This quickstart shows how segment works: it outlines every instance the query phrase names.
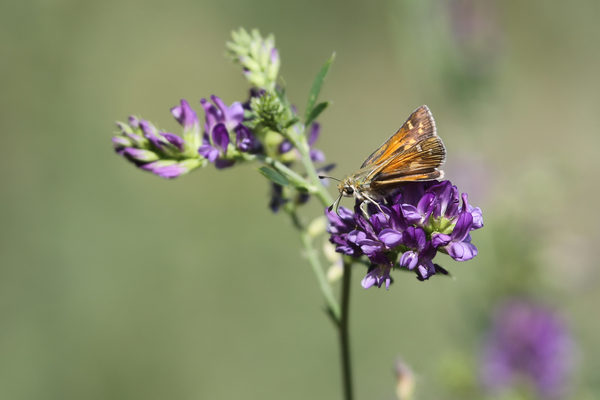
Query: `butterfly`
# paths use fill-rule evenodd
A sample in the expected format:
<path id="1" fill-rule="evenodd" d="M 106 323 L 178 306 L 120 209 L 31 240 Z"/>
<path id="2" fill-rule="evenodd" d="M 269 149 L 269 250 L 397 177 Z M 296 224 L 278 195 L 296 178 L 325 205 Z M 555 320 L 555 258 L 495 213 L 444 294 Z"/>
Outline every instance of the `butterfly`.
<path id="1" fill-rule="evenodd" d="M 445 163 L 446 155 L 446 150 L 442 141 L 437 134 L 434 120 L 428 107 L 424 105 L 413 112 L 400 129 L 387 140 L 365 160 L 358 171 L 340 181 L 338 187 L 340 194 L 336 201 L 329 207 L 329 212 L 344 197 L 355 197 L 361 204 L 365 202 L 373 203 L 382 211 L 377 201 L 386 196 L 406 182 L 438 180 L 443 178 L 444 172 L 438 169 Z M 331 178 L 326 175 L 319 178 Z"/>

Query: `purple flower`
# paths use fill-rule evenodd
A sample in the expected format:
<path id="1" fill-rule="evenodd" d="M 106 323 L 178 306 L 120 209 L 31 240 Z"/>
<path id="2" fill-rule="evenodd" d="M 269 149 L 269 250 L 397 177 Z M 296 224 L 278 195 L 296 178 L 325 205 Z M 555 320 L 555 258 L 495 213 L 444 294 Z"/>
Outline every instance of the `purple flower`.
<path id="1" fill-rule="evenodd" d="M 361 284 L 366 290 L 372 286 L 376 284 L 379 289 L 385 282 L 386 289 L 388 290 L 391 282 L 390 271 L 390 267 L 380 266 L 372 266 L 365 277 L 361 282 Z"/>
<path id="2" fill-rule="evenodd" d="M 200 124 L 196 113 L 185 99 L 182 99 L 179 106 L 176 106 L 171 109 L 172 114 L 182 126 L 184 128 L 183 137 L 184 141 L 188 143 L 190 147 L 195 151 L 200 147 L 201 143 Z"/>
<path id="3" fill-rule="evenodd" d="M 459 202 L 458 189 L 448 181 L 438 182 L 419 182 L 406 184 L 400 191 L 377 206 L 373 204 L 368 204 L 369 218 L 365 217 L 357 202 L 353 213 L 341 206 L 338 213 L 326 211 L 326 215 L 330 221 L 328 231 L 331 235 L 330 242 L 336 245 L 336 251 L 353 257 L 367 256 L 373 266 L 361 284 L 366 288 L 376 285 L 380 288 L 384 282 L 388 288 L 390 270 L 395 267 L 405 268 L 416 273 L 418 279 L 423 281 L 438 273 L 448 274 L 446 270 L 432 262 L 438 251 L 450 255 L 454 260 L 465 261 L 477 256 L 477 249 L 471 242 L 470 231 L 481 228 L 483 224 L 481 209 L 470 206 L 466 194 L 462 194 L 462 207 Z"/>
<path id="4" fill-rule="evenodd" d="M 485 341 L 482 356 L 482 382 L 487 391 L 497 394 L 513 390 L 520 383 L 527 383 L 536 389 L 539 398 L 548 400 L 565 398 L 569 379 L 573 369 L 575 347 L 564 322 L 553 310 L 523 299 L 512 299 L 502 303 L 495 313 L 491 329 Z"/>
<path id="5" fill-rule="evenodd" d="M 330 222 L 326 232 L 331 233 L 330 242 L 336 246 L 336 252 L 342 253 L 348 255 L 358 258 L 364 255 L 361 248 L 348 238 L 348 235 L 353 232 L 356 226 L 353 212 L 341 206 L 338 213 L 326 210 L 326 215 Z"/>
<path id="6" fill-rule="evenodd" d="M 316 141 L 320 135 L 320 124 L 317 122 L 312 122 L 308 138 L 308 143 L 310 147 L 310 156 L 312 161 L 320 163 L 325 162 L 325 157 L 324 153 L 320 150 L 314 148 L 313 146 Z"/>
<path id="7" fill-rule="evenodd" d="M 196 112 L 191 108 L 186 99 L 182 99 L 179 106 L 176 106 L 171 109 L 171 112 L 180 124 L 187 130 L 193 130 L 199 123 Z"/>
<path id="8" fill-rule="evenodd" d="M 241 102 L 234 102 L 229 108 L 218 96 L 212 95 L 211 98 L 215 106 L 205 99 L 200 100 L 201 104 L 205 111 L 206 119 L 205 128 L 205 132 L 210 133 L 218 123 L 223 123 L 229 131 L 231 130 L 243 121 L 244 111 Z"/>
<path id="9" fill-rule="evenodd" d="M 223 168 L 231 166 L 235 163 L 235 159 L 228 153 L 230 143 L 234 146 L 235 150 L 253 153 L 260 150 L 261 145 L 250 130 L 242 123 L 244 119 L 244 109 L 241 103 L 235 102 L 229 107 L 218 97 L 214 95 L 210 97 L 214 104 L 204 99 L 200 101 L 205 111 L 205 130 L 202 143 L 198 150 L 199 154 L 213 164 L 218 168 Z"/>
<path id="10" fill-rule="evenodd" d="M 146 164 L 141 165 L 140 168 L 147 171 L 151 172 L 161 177 L 169 179 L 171 178 L 175 178 L 189 171 L 184 167 L 184 166 L 174 161 L 164 160 L 166 161 L 158 161 Z"/>
<path id="11" fill-rule="evenodd" d="M 269 203 L 269 207 L 273 213 L 277 213 L 281 207 L 287 203 L 290 199 L 285 198 L 283 194 L 283 190 L 284 190 L 283 186 L 273 182 L 271 182 L 271 199 Z"/>
<path id="12" fill-rule="evenodd" d="M 455 227 L 450 235 L 441 233 L 433 235 L 432 241 L 433 245 L 441 251 L 449 255 L 456 261 L 465 261 L 470 259 L 477 255 L 477 248 L 471 243 L 471 237 L 469 233 L 472 229 L 477 229 L 477 226 L 481 227 L 483 223 L 481 216 L 481 209 L 476 210 L 469 206 L 468 202 L 467 193 L 462 194 L 463 206 L 458 217 Z M 473 223 L 477 217 L 478 224 Z"/>
<path id="13" fill-rule="evenodd" d="M 127 124 L 119 122 L 117 124 L 122 133 L 112 139 L 115 152 L 130 161 L 139 168 L 150 172 L 161 177 L 169 179 L 177 177 L 203 165 L 206 161 L 200 157 L 197 151 L 197 146 L 200 140 L 198 122 L 195 113 L 183 99 L 181 105 L 172 109 L 173 114 L 184 127 L 184 138 L 171 133 L 161 131 L 148 121 L 131 116 Z"/>

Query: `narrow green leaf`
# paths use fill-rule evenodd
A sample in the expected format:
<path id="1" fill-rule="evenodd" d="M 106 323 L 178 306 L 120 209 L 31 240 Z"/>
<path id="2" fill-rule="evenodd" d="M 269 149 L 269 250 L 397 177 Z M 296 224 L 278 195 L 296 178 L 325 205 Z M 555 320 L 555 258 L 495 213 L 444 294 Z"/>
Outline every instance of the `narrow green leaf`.
<path id="1" fill-rule="evenodd" d="M 275 183 L 280 185 L 283 186 L 288 186 L 290 182 L 289 182 L 285 176 L 271 168 L 264 166 L 261 167 L 257 170 L 268 179 Z"/>
<path id="2" fill-rule="evenodd" d="M 317 75 L 315 79 L 311 88 L 306 109 L 305 114 L 305 120 L 309 120 L 308 119 L 311 113 L 319 95 L 322 86 L 332 63 L 335 58 L 335 53 L 333 53 L 331 57 L 327 60 Z"/>
<path id="3" fill-rule="evenodd" d="M 286 129 L 297 123 L 300 119 L 298 117 L 294 117 L 285 124 L 284 127 Z"/>
<path id="4" fill-rule="evenodd" d="M 313 121 L 317 119 L 320 114 L 332 103 L 329 102 L 321 102 L 315 106 L 310 114 L 306 119 L 306 126 L 308 127 Z"/>

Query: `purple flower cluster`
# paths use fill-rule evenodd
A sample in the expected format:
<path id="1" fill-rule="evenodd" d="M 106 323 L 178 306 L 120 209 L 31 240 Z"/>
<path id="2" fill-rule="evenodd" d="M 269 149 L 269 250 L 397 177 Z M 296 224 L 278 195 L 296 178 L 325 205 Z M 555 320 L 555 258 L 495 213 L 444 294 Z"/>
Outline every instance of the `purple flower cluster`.
<path id="1" fill-rule="evenodd" d="M 172 108 L 171 113 L 183 128 L 183 136 L 161 131 L 148 121 L 131 116 L 128 124 L 117 122 L 121 132 L 112 139 L 116 152 L 142 169 L 164 178 L 175 178 L 192 170 L 210 163 L 219 169 L 227 168 L 245 159 L 242 153 L 267 155 L 288 166 L 301 157 L 291 143 L 277 132 L 260 132 L 261 127 L 253 127 L 252 114 L 249 101 L 245 103 L 235 102 L 228 106 L 218 97 L 213 95 L 209 100 L 201 98 L 200 102 L 205 113 L 203 132 L 197 115 L 186 100 L 181 100 L 180 105 Z M 310 194 L 287 190 L 272 181 L 270 208 L 275 212 L 282 206 L 293 199 L 298 204 L 307 203 Z M 311 161 L 320 163 L 326 161 L 323 152 L 313 147 L 320 134 L 320 124 L 315 122 L 311 125 L 307 139 L 310 149 Z M 250 99 L 259 97 L 266 92 L 255 88 L 250 91 Z M 300 125 L 290 126 L 290 134 L 300 134 Z M 326 166 L 325 170 L 329 170 L 334 166 Z"/>
<path id="2" fill-rule="evenodd" d="M 171 113 L 184 129 L 182 137 L 174 134 L 160 131 L 148 121 L 131 116 L 127 124 L 117 122 L 121 133 L 112 139 L 116 152 L 126 158 L 140 168 L 151 172 L 163 178 L 174 178 L 206 164 L 206 161 L 213 163 L 218 168 L 224 168 L 233 165 L 241 153 L 260 153 L 261 145 L 249 128 L 243 124 L 244 110 L 241 103 L 237 102 L 228 107 L 218 96 L 210 96 L 214 104 L 204 99 L 200 100 L 206 115 L 203 136 L 197 115 L 186 100 L 181 100 L 180 105 L 171 109 Z"/>
<path id="3" fill-rule="evenodd" d="M 526 300 L 514 299 L 502 303 L 495 313 L 491 329 L 485 342 L 482 357 L 482 383 L 489 392 L 496 394 L 513 391 L 519 383 L 525 383 L 534 388 L 541 399 L 558 399 L 565 398 L 569 380 L 574 365 L 574 344 L 563 321 L 555 312 L 545 307 Z"/>
<path id="4" fill-rule="evenodd" d="M 184 128 L 183 138 L 172 133 L 163 132 L 151 123 L 145 120 L 130 116 L 127 124 L 120 122 L 116 123 L 122 133 L 112 139 L 115 151 L 142 169 L 153 173 L 164 178 L 174 178 L 201 166 L 206 162 L 198 154 L 197 150 L 200 143 L 200 130 L 196 114 L 185 100 L 181 100 L 181 104 L 171 110 L 174 116 Z"/>
<path id="5" fill-rule="evenodd" d="M 330 223 L 327 231 L 331 234 L 330 242 L 336 245 L 336 251 L 357 258 L 364 255 L 368 257 L 372 265 L 362 282 L 362 286 L 367 289 L 374 285 L 381 287 L 385 282 L 386 290 L 391 283 L 390 270 L 396 266 L 416 272 L 418 280 L 427 280 L 438 272 L 447 274 L 447 271 L 432 261 L 438 252 L 447 254 L 457 261 L 467 261 L 477 255 L 477 249 L 471 242 L 470 231 L 482 228 L 483 222 L 481 210 L 468 204 L 467 193 L 462 194 L 462 206 L 459 199 L 458 189 L 448 181 L 408 183 L 394 195 L 378 206 L 372 204 L 368 204 L 369 218 L 367 219 L 357 203 L 353 212 L 343 207 L 338 212 L 325 210 Z"/>
<path id="6" fill-rule="evenodd" d="M 199 154 L 220 169 L 232 166 L 235 162 L 235 158 L 227 153 L 233 150 L 229 148 L 230 143 L 234 145 L 233 151 L 256 153 L 260 151 L 261 145 L 249 128 L 242 123 L 244 119 L 244 108 L 240 102 L 235 102 L 229 107 L 218 97 L 214 95 L 210 97 L 214 104 L 211 103 L 205 99 L 201 99 L 201 103 L 206 115 L 202 145 L 198 150 Z"/>

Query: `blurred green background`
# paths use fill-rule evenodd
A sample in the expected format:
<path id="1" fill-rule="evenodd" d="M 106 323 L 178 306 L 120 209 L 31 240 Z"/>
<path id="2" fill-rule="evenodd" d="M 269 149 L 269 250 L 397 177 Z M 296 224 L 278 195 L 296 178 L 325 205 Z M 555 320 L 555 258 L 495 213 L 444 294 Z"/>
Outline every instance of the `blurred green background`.
<path id="1" fill-rule="evenodd" d="M 341 399 L 337 340 L 323 309 L 324 303 L 288 220 L 269 211 L 267 182 L 249 166 L 222 171 L 207 168 L 170 182 L 137 170 L 113 153 L 110 140 L 115 121 L 136 113 L 175 133 L 181 131 L 168 110 L 186 97 L 200 114 L 199 99 L 215 93 L 229 103 L 246 99 L 248 86 L 237 69 L 222 56 L 231 30 L 244 26 L 275 34 L 290 99 L 303 107 L 314 75 L 334 50 L 338 54 L 321 96 L 335 103 L 322 117 L 322 136 L 317 145 L 337 167 L 333 176 L 349 174 L 421 104 L 429 105 L 448 151 L 447 176 L 482 209 L 486 227 L 472 235 L 480 256 L 462 265 L 442 255 L 440 261 L 456 279 L 437 277 L 424 283 L 399 272 L 390 291 L 360 288 L 364 270 L 355 271 L 351 314 L 352 339 L 357 399 L 392 399 L 394 391 L 393 361 L 400 354 L 417 372 L 419 399 L 451 399 L 439 367 L 452 352 L 474 357 L 494 301 L 510 293 L 528 293 L 559 308 L 568 319 L 582 354 L 575 383 L 577 393 L 600 393 L 599 277 L 592 244 L 598 242 L 600 63 L 599 1 L 482 1 L 469 0 L 357 1 L 124 0 L 116 1 L 35 0 L 0 2 L 0 113 L 1 145 L 0 390 L 1 399 Z M 313 201 L 306 213 L 314 217 L 321 212 Z"/>

